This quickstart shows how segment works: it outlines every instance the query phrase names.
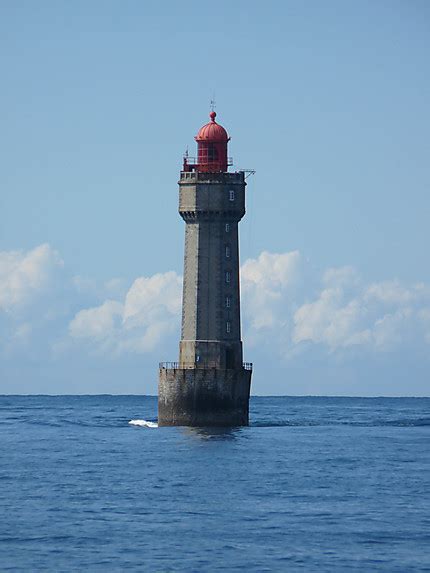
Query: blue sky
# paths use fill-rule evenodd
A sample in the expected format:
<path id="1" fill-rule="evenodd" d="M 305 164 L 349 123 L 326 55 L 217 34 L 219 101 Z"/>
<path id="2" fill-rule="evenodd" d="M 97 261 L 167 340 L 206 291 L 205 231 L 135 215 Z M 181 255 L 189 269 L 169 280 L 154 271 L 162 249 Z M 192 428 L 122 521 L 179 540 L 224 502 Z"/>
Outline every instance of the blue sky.
<path id="1" fill-rule="evenodd" d="M 179 328 L 177 304 L 183 257 L 183 224 L 177 214 L 177 181 L 184 149 L 194 150 L 194 134 L 207 119 L 210 98 L 215 94 L 218 118 L 231 134 L 230 152 L 237 168 L 254 168 L 257 174 L 248 181 L 248 213 L 241 226 L 241 256 L 244 267 L 243 292 L 245 357 L 255 362 L 254 391 L 260 394 L 429 394 L 430 304 L 429 91 L 430 9 L 427 1 L 227 2 L 156 2 L 82 1 L 0 2 L 0 210 L 0 355 L 0 392 L 124 392 L 155 393 L 158 359 L 176 359 Z"/>

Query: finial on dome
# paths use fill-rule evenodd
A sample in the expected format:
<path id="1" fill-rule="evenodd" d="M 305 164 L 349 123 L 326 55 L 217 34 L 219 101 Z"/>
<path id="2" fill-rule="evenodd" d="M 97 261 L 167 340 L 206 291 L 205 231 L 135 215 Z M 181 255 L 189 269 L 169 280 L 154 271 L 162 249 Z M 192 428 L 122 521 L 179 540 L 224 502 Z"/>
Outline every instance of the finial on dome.
<path id="1" fill-rule="evenodd" d="M 215 122 L 216 112 L 213 110 L 212 110 L 209 115 L 212 122 Z"/>

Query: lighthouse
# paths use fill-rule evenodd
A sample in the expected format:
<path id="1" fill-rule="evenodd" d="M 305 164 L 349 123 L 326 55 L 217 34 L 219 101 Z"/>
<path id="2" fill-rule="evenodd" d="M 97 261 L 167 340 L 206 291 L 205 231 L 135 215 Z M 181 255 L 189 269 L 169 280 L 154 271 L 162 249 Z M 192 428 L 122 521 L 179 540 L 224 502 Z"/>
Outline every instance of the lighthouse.
<path id="1" fill-rule="evenodd" d="M 233 426 L 248 425 L 252 364 L 244 362 L 241 335 L 240 302 L 239 239 L 238 225 L 245 213 L 245 171 L 228 172 L 233 161 L 228 156 L 228 143 L 230 139 L 225 129 L 216 120 L 216 113 L 212 110 L 209 122 L 200 129 L 195 139 L 197 143 L 197 158 L 185 156 L 179 182 L 179 213 L 185 223 L 185 245 L 183 287 L 182 326 L 178 362 L 159 363 L 158 426 Z"/>

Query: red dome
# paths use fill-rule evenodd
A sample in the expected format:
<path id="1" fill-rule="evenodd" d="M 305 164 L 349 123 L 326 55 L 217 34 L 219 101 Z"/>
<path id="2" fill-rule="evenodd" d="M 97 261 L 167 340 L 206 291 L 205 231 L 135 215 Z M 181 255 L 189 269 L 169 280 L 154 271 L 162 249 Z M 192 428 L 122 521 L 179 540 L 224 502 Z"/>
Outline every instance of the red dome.
<path id="1" fill-rule="evenodd" d="M 211 121 L 202 127 L 200 129 L 195 139 L 196 141 L 215 142 L 228 142 L 230 138 L 229 138 L 227 133 L 225 129 L 215 121 L 216 112 L 212 111 L 210 114 Z"/>

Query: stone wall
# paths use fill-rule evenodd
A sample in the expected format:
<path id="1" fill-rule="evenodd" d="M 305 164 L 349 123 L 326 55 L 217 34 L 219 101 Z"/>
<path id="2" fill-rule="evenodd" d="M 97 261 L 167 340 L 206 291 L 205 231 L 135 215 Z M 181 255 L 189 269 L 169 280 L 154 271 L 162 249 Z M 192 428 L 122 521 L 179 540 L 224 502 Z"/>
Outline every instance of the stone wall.
<path id="1" fill-rule="evenodd" d="M 214 368 L 204 369 L 186 369 L 160 368 L 159 375 L 158 420 L 159 426 L 237 426 L 248 425 L 249 415 L 249 397 L 252 371 L 243 368 L 235 369 L 218 369 Z"/>
<path id="2" fill-rule="evenodd" d="M 200 180 L 201 173 L 190 173 L 188 178 L 180 181 L 179 211 L 186 223 L 183 292 L 181 347 L 179 361 L 185 363 L 202 361 L 207 366 L 234 368 L 242 364 L 239 271 L 239 246 L 238 223 L 245 212 L 245 188 L 244 173 L 205 174 L 204 180 Z M 224 344 L 208 344 L 206 350 L 202 344 L 198 347 L 197 341 L 211 343 L 217 341 Z"/>

